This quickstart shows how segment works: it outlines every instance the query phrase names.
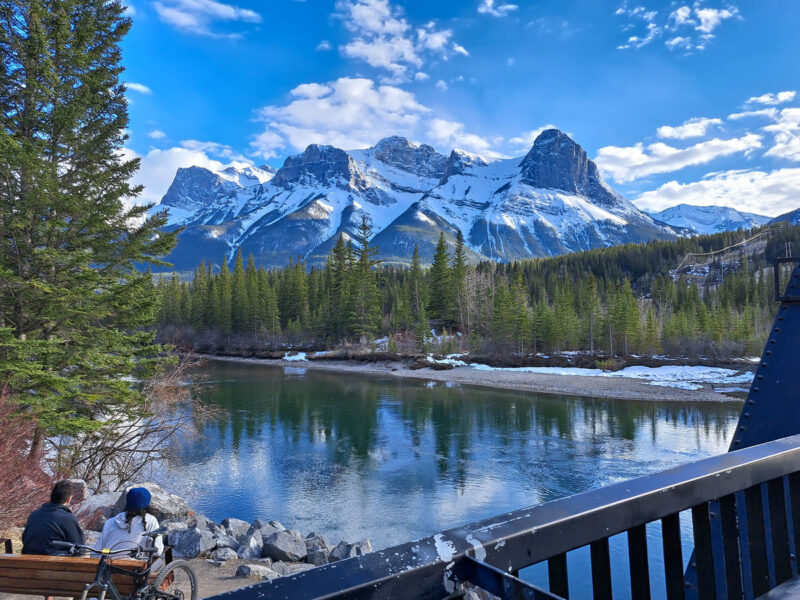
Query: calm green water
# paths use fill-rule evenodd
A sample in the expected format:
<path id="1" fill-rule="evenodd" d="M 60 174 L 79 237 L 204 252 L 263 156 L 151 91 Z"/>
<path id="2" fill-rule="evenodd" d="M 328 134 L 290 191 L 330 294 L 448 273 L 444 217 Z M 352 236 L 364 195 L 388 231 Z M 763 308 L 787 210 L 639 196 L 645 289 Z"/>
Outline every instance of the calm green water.
<path id="1" fill-rule="evenodd" d="M 217 521 L 226 517 L 278 519 L 288 527 L 325 533 L 332 541 L 370 538 L 375 548 L 396 544 L 495 514 L 573 494 L 726 451 L 742 405 L 738 403 L 683 404 L 617 401 L 523 393 L 321 372 L 296 368 L 277 368 L 217 362 L 207 366 L 208 385 L 202 391 L 206 399 L 222 408 L 226 418 L 207 423 L 196 437 L 185 440 L 180 458 L 158 476 L 169 489 L 187 498 L 198 511 Z"/>

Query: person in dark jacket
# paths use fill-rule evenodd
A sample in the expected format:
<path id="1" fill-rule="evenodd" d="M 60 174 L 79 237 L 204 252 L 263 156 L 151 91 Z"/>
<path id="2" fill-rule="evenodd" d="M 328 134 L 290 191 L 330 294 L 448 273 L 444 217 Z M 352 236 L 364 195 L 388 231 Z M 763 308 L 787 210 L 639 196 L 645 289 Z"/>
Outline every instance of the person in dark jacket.
<path id="1" fill-rule="evenodd" d="M 55 555 L 63 555 L 67 553 L 64 549 L 53 547 L 51 541 L 62 541 L 77 544 L 84 544 L 84 534 L 75 515 L 68 508 L 73 493 L 71 484 L 67 481 L 58 481 L 51 491 L 50 502 L 44 504 L 38 509 L 31 513 L 28 519 L 22 535 L 23 549 L 22 554 Z"/>

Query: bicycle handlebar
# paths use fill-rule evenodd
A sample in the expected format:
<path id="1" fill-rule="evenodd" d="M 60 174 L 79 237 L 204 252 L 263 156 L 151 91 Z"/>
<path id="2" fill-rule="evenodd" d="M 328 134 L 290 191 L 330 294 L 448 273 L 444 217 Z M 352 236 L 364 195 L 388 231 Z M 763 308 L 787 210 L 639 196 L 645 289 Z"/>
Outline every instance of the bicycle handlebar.
<path id="1" fill-rule="evenodd" d="M 98 554 L 103 554 L 104 549 L 97 549 L 87 545 L 75 544 L 68 542 L 53 540 L 50 543 L 55 547 L 69 550 L 70 554 L 76 554 L 76 550 L 81 550 L 91 552 Z M 158 552 L 158 548 L 153 547 L 141 547 L 112 550 L 108 550 L 109 555 L 128 554 L 135 556 L 140 553 L 147 554 L 154 554 Z M 155 530 L 149 534 L 156 534 Z"/>

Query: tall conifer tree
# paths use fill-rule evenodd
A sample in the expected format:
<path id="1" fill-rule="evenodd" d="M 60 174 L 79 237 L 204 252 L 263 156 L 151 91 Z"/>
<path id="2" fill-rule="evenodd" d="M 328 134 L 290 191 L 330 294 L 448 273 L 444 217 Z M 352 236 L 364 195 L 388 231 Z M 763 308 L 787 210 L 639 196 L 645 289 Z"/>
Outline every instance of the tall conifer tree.
<path id="1" fill-rule="evenodd" d="M 120 43 L 132 24 L 121 2 L 104 0 L 3 0 L 0 4 L 0 151 L 0 358 L 0 386 L 7 386 L 13 396 L 36 416 L 40 425 L 33 451 L 39 453 L 44 435 L 93 430 L 107 414 L 138 410 L 145 398 L 130 382 L 130 376 L 147 377 L 157 367 L 159 351 L 146 329 L 156 317 L 156 294 L 152 293 L 150 275 L 135 270 L 136 263 L 156 262 L 174 247 L 175 236 L 158 231 L 167 222 L 165 213 L 148 216 L 149 206 L 132 206 L 130 202 L 142 189 L 129 184 L 140 163 L 122 153 L 128 122 Z"/>

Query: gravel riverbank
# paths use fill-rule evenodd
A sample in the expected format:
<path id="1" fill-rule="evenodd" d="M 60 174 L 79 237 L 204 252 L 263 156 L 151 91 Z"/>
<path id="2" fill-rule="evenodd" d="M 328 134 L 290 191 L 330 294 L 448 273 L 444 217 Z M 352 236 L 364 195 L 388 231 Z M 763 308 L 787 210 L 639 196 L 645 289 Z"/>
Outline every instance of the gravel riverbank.
<path id="1" fill-rule="evenodd" d="M 231 357 L 211 355 L 199 355 L 201 359 L 280 367 L 301 368 L 368 375 L 374 375 L 413 379 L 446 384 L 469 385 L 541 393 L 596 397 L 597 398 L 667 402 L 730 402 L 742 401 L 742 395 L 738 397 L 714 391 L 710 385 L 697 389 L 684 389 L 651 384 L 644 380 L 626 377 L 580 376 L 507 370 L 484 370 L 467 367 L 459 367 L 448 370 L 435 370 L 428 368 L 411 370 L 405 362 L 361 362 L 350 360 L 315 360 L 309 361 Z"/>

